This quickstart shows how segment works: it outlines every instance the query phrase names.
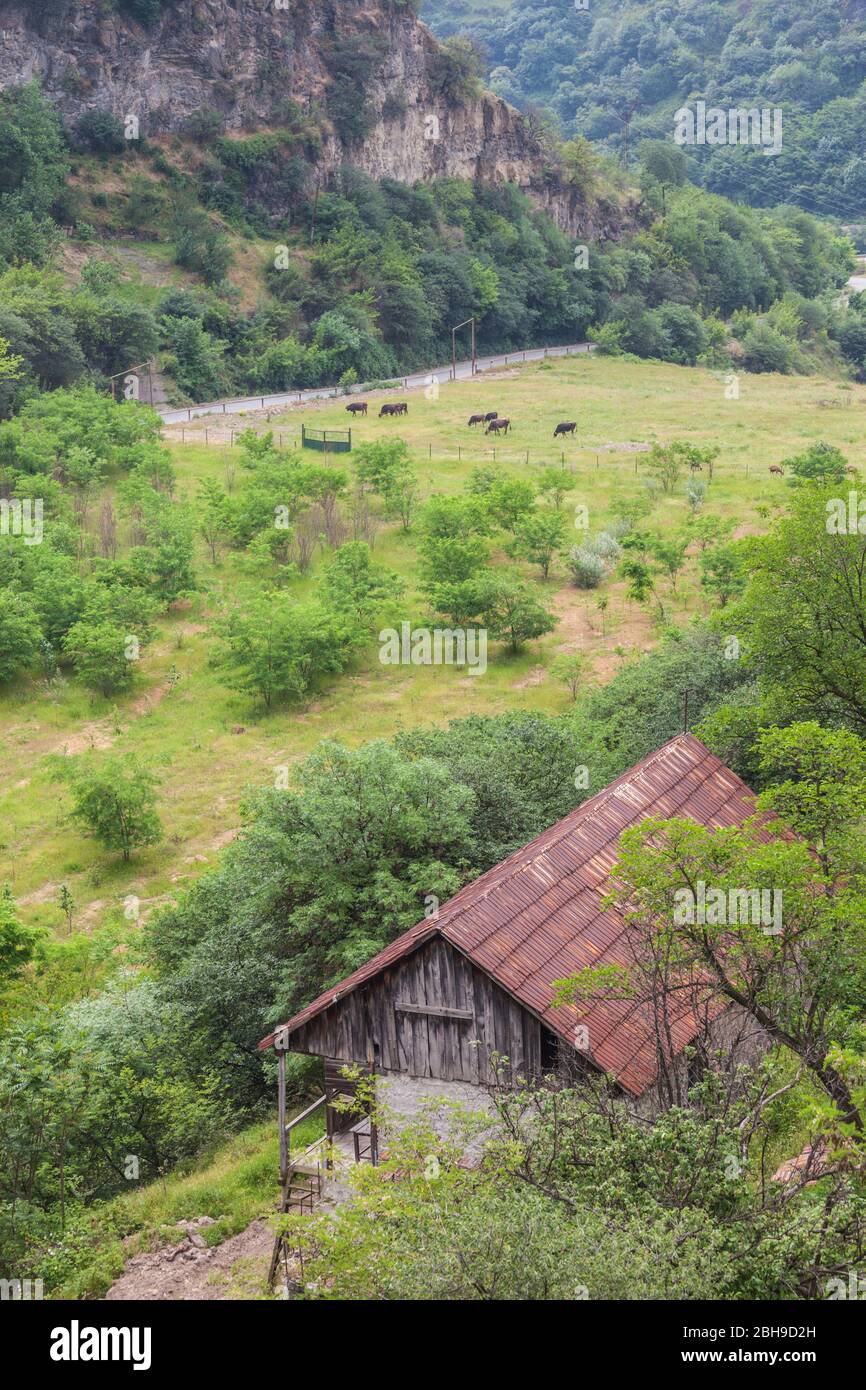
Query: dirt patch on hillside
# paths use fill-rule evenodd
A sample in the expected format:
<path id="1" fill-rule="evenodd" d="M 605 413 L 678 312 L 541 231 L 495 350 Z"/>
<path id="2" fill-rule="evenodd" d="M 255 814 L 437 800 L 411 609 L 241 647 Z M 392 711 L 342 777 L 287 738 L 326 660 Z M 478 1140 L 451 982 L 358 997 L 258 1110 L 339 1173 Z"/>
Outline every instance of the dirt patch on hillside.
<path id="1" fill-rule="evenodd" d="M 74 756 L 90 750 L 106 750 L 112 746 L 116 736 L 109 721 L 103 720 L 86 724 L 77 732 L 68 736 L 59 744 L 50 751 L 54 754 L 64 756 Z"/>
<path id="2" fill-rule="evenodd" d="M 156 1250 L 135 1255 L 129 1260 L 123 1273 L 105 1294 L 105 1301 L 132 1301 L 211 1300 L 255 1298 L 264 1290 L 275 1235 L 264 1218 L 257 1218 L 245 1230 L 216 1246 L 208 1247 L 202 1230 L 214 1222 L 210 1217 L 201 1217 L 196 1220 L 176 1223 L 184 1234 L 179 1242 L 164 1245 Z"/>

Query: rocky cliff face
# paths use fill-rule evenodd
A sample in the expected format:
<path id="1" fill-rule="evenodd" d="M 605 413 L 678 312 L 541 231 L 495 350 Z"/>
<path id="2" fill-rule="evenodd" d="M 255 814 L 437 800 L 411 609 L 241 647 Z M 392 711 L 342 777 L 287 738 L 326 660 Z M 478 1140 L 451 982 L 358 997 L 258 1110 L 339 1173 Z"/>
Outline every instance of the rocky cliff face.
<path id="1" fill-rule="evenodd" d="M 101 0 L 0 0 L 0 87 L 37 79 L 69 124 L 90 106 L 110 110 L 121 119 L 137 116 L 143 136 L 182 130 L 190 117 L 206 108 L 218 113 L 229 133 L 277 123 L 289 97 L 305 112 L 321 113 L 324 138 L 318 165 L 324 178 L 343 162 L 351 162 L 375 178 L 385 176 L 409 183 L 444 176 L 514 183 L 532 196 L 564 230 L 587 237 L 606 233 L 614 210 L 594 208 L 592 215 L 548 167 L 549 161 L 519 113 L 490 92 L 461 102 L 443 96 L 438 43 L 408 8 L 391 0 L 203 0 L 166 5 L 158 22 L 145 29 L 127 15 L 109 12 Z M 326 116 L 334 82 L 335 49 L 360 68 L 358 103 L 368 102 L 370 117 L 360 140 L 346 140 Z"/>

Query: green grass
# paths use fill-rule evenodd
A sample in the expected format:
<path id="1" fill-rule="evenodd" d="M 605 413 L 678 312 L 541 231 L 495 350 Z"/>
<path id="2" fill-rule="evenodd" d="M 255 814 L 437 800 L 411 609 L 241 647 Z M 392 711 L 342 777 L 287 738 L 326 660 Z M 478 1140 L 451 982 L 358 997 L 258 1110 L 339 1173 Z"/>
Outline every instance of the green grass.
<path id="1" fill-rule="evenodd" d="M 373 639 L 346 674 L 319 689 L 303 706 L 281 708 L 268 716 L 226 688 L 209 664 L 214 616 L 245 582 L 243 557 L 228 552 L 213 566 L 202 543 L 198 564 L 201 589 L 187 610 L 166 615 L 141 664 L 136 691 L 111 704 L 64 680 L 53 687 L 23 681 L 0 694 L 0 716 L 7 734 L 0 749 L 0 853 L 25 919 L 59 932 L 63 920 L 55 899 L 60 882 L 68 882 L 76 902 L 74 930 L 91 930 L 101 922 L 122 922 L 126 895 L 137 895 L 144 914 L 180 893 L 211 864 L 237 828 L 245 787 L 273 782 L 276 767 L 297 762 L 323 737 L 336 736 L 353 745 L 403 729 L 468 715 L 530 708 L 564 712 L 571 698 L 547 673 L 558 650 L 585 650 L 594 681 L 607 681 L 625 659 L 649 649 L 659 637 L 650 613 L 628 601 L 616 578 L 602 586 L 609 601 L 602 632 L 594 595 L 573 589 L 560 562 L 545 585 L 528 565 L 523 570 L 561 619 L 555 631 L 514 657 L 494 645 L 485 676 L 467 676 L 452 668 L 382 666 Z M 764 527 L 755 505 L 781 503 L 788 496 L 785 482 L 769 475 L 767 466 L 820 437 L 839 445 L 857 462 L 866 387 L 845 391 L 822 379 L 741 376 L 739 401 L 726 401 L 724 381 L 708 371 L 580 356 L 443 386 L 436 401 L 412 391 L 408 419 L 355 422 L 354 442 L 400 433 L 412 447 L 424 493 L 462 490 L 474 465 L 493 462 L 491 441 L 465 427 L 469 412 L 494 407 L 514 420 L 513 434 L 497 449 L 496 466 L 508 475 L 530 477 L 561 458 L 551 436 L 558 419 L 578 419 L 578 441 L 561 446 L 574 491 L 564 505 L 586 504 L 592 529 L 604 524 L 613 500 L 642 491 L 642 457 L 625 446 L 677 437 L 722 447 L 705 510 L 734 518 L 740 532 Z M 91 747 L 141 754 L 159 770 L 165 840 L 123 864 L 68 823 L 65 792 L 50 780 L 50 753 Z M 425 617 L 426 607 L 417 591 L 415 539 L 391 524 L 379 531 L 374 556 L 404 576 L 408 593 L 385 622 Z M 227 462 L 239 463 L 239 451 L 210 437 L 209 445 L 173 443 L 181 495 L 192 497 L 202 477 L 223 479 Z M 670 617 L 681 624 L 706 607 L 693 558 L 670 600 Z M 272 427 L 297 434 L 301 420 L 328 426 L 346 423 L 345 400 L 285 413 Z M 681 484 L 675 496 L 659 500 L 649 524 L 663 528 L 682 525 L 688 511 Z M 310 574 L 289 588 L 299 594 L 311 591 L 328 556 L 319 554 Z M 166 695 L 166 675 L 173 665 L 181 674 L 178 686 Z M 850 397 L 851 407 L 819 405 Z"/>
<path id="2" fill-rule="evenodd" d="M 246 1228 L 253 1221 L 276 1211 L 279 1163 L 277 1126 L 274 1119 L 248 1128 L 211 1153 L 175 1171 L 164 1180 L 150 1183 L 89 1210 L 53 1250 L 42 1269 L 49 1297 L 61 1299 L 99 1298 L 121 1273 L 127 1260 L 137 1253 L 184 1238 L 176 1223 L 208 1215 L 214 1222 L 200 1231 L 209 1246 L 216 1246 Z M 292 1153 L 302 1151 L 325 1131 L 321 1109 L 292 1131 Z"/>

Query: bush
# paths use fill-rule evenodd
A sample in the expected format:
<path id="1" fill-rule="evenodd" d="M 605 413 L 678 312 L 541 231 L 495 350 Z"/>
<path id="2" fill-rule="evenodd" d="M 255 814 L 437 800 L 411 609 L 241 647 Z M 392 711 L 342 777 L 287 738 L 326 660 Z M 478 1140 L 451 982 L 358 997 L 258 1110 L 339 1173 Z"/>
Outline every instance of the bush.
<path id="1" fill-rule="evenodd" d="M 570 550 L 567 561 L 567 567 L 571 571 L 574 583 L 578 588 L 587 589 L 595 589 L 603 580 L 607 572 L 607 567 L 602 557 L 586 545 L 574 547 Z"/>
<path id="2" fill-rule="evenodd" d="M 75 142 L 85 149 L 100 153 L 117 153 L 127 148 L 123 124 L 112 112 L 95 108 L 91 108 L 82 113 L 75 126 Z"/>
<path id="3" fill-rule="evenodd" d="M 757 322 L 746 334 L 742 343 L 744 365 L 750 371 L 758 373 L 769 372 L 790 373 L 792 366 L 793 352 L 791 343 L 779 332 L 765 323 Z"/>

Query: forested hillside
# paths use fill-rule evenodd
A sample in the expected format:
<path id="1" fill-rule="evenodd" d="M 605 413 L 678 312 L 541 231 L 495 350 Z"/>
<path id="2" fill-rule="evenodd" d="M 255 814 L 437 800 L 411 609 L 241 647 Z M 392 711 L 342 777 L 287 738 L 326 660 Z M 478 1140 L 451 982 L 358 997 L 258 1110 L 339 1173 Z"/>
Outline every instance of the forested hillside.
<path id="1" fill-rule="evenodd" d="M 178 401 L 381 379 L 449 357 L 450 327 L 475 313 L 481 352 L 597 337 L 602 350 L 722 368 L 735 362 L 754 370 L 806 371 L 846 360 L 857 373 L 865 355 L 861 315 L 838 306 L 834 294 L 853 266 L 850 246 L 831 227 L 793 209 L 755 213 L 685 186 L 664 191 L 649 167 L 641 176 L 644 190 L 620 182 L 583 141 L 565 146 L 559 158 L 588 224 L 583 251 L 516 187 L 447 179 L 409 186 L 343 166 L 320 188 L 297 149 L 315 157 L 317 130 L 296 112 L 291 128 L 228 138 L 211 129 L 154 142 L 126 142 L 117 118 L 98 113 L 67 131 L 34 83 L 0 96 L 0 147 L 4 155 L 0 210 L 0 334 L 24 367 L 0 383 L 4 409 L 18 408 L 35 389 L 82 382 L 98 384 L 152 357 Z"/>
<path id="2" fill-rule="evenodd" d="M 568 0 L 498 0 L 493 6 L 473 0 L 423 0 L 421 16 L 439 35 L 468 34 L 480 45 L 493 89 L 523 109 L 533 104 L 547 109 L 565 135 L 580 134 L 622 152 L 622 117 L 631 114 L 632 150 L 641 137 L 670 138 L 674 129 L 673 114 L 680 105 L 698 99 L 723 107 L 777 106 L 783 110 L 783 148 L 777 157 L 727 148 L 690 151 L 690 176 L 708 189 L 761 206 L 786 201 L 852 222 L 866 219 L 866 6 L 860 1 L 817 0 L 805 7 L 796 0 L 683 0 L 675 5 L 666 0 L 592 0 L 584 8 Z"/>

